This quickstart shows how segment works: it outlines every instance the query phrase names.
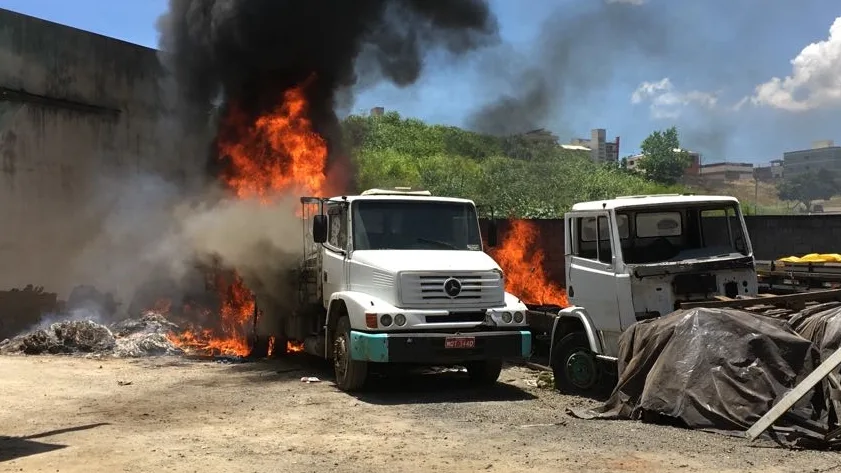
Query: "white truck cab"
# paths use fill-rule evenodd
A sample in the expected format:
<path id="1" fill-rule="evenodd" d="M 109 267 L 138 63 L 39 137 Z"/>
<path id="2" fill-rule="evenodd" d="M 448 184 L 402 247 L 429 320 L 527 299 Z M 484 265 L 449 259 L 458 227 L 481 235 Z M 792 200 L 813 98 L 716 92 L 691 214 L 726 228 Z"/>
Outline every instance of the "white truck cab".
<path id="1" fill-rule="evenodd" d="M 560 311 L 554 321 L 551 338 L 550 358 L 557 386 L 561 391 L 583 393 L 603 388 L 609 369 L 616 359 L 620 334 L 636 322 L 669 314 L 678 308 L 681 302 L 713 300 L 718 297 L 756 296 L 758 288 L 752 249 L 738 199 L 726 196 L 703 196 L 674 194 L 626 197 L 575 204 L 565 216 L 565 262 L 567 295 L 571 306 Z"/>
<path id="2" fill-rule="evenodd" d="M 504 290 L 504 275 L 499 265 L 484 251 L 475 205 L 471 200 L 433 196 L 428 192 L 397 188 L 368 190 L 360 195 L 325 198 L 303 198 L 305 225 L 305 255 L 301 280 L 307 285 L 301 307 L 317 307 L 313 312 L 297 311 L 298 323 L 287 324 L 285 331 L 288 338 L 305 340 L 306 350 L 333 360 L 338 387 L 348 391 L 362 388 L 370 368 L 389 363 L 465 366 L 472 380 L 493 383 L 498 377 L 504 360 L 521 360 L 531 355 L 531 336 L 525 319 L 526 305 Z M 493 227 L 488 241 L 496 240 Z"/>

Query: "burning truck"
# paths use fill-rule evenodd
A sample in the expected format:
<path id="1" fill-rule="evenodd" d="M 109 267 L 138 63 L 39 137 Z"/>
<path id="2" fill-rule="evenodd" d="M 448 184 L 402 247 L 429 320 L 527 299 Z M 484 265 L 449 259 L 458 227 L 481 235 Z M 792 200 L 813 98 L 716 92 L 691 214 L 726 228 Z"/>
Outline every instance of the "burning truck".
<path id="1" fill-rule="evenodd" d="M 504 360 L 523 360 L 531 355 L 531 337 L 525 318 L 526 304 L 506 291 L 504 275 L 499 265 L 484 251 L 475 205 L 471 200 L 431 196 L 429 192 L 399 188 L 367 190 L 360 195 L 327 198 L 301 197 L 304 234 L 304 250 L 301 265 L 288 274 L 290 284 L 298 286 L 297 308 L 278 314 L 279 301 L 257 295 L 256 351 L 267 353 L 271 347 L 288 345 L 291 341 L 302 343 L 306 352 L 332 361 L 338 387 L 349 392 L 363 387 L 370 371 L 389 365 L 464 365 L 471 380 L 479 384 L 493 384 L 499 377 Z M 489 239 L 493 245 L 495 238 L 492 227 Z"/>

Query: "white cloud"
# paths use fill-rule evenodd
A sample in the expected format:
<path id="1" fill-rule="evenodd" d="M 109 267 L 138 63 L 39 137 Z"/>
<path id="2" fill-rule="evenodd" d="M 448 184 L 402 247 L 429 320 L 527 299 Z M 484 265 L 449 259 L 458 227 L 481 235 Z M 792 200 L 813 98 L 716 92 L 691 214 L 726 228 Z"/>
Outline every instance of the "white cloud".
<path id="1" fill-rule="evenodd" d="M 631 103 L 638 104 L 648 102 L 652 117 L 659 119 L 673 119 L 678 117 L 686 106 L 697 105 L 707 108 L 712 108 L 716 106 L 718 100 L 715 94 L 699 91 L 680 92 L 675 90 L 674 86 L 668 77 L 656 82 L 642 82 L 631 96 Z"/>
<path id="2" fill-rule="evenodd" d="M 792 74 L 782 79 L 776 77 L 756 87 L 751 102 L 757 105 L 763 105 L 794 112 L 798 112 L 825 107 L 841 106 L 841 17 L 837 17 L 830 28 L 828 39 L 807 45 L 792 61 Z"/>

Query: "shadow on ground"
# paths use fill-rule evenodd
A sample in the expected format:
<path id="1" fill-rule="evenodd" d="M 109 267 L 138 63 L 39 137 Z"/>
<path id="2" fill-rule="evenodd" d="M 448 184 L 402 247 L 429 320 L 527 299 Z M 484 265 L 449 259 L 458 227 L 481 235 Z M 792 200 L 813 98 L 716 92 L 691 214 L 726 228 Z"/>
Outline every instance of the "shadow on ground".
<path id="1" fill-rule="evenodd" d="M 387 405 L 485 402 L 504 401 L 522 401 L 536 399 L 535 396 L 515 386 L 499 382 L 489 386 L 477 386 L 471 383 L 465 372 L 442 372 L 433 374 L 421 373 L 391 374 L 384 377 L 375 377 L 369 381 L 365 391 L 353 394 L 359 401 L 377 405 Z"/>
<path id="2" fill-rule="evenodd" d="M 0 462 L 4 462 L 20 458 L 49 452 L 65 448 L 68 445 L 39 442 L 32 440 L 66 433 L 91 429 L 105 425 L 110 425 L 107 423 L 95 423 L 79 426 L 54 430 L 50 431 L 23 437 L 10 437 L 0 436 Z"/>
<path id="3" fill-rule="evenodd" d="M 535 396 L 517 387 L 500 382 L 490 386 L 479 387 L 472 384 L 466 373 L 449 370 L 430 373 L 428 368 L 413 368 L 408 371 L 393 370 L 387 373 L 372 373 L 364 391 L 349 394 L 366 403 L 381 405 L 479 402 L 500 401 L 520 401 L 536 399 Z M 270 382 L 298 382 L 305 377 L 316 377 L 322 382 L 334 383 L 332 367 L 328 361 L 304 354 L 293 354 L 280 359 L 263 360 L 230 364 L 232 371 L 246 373 L 255 381 Z"/>

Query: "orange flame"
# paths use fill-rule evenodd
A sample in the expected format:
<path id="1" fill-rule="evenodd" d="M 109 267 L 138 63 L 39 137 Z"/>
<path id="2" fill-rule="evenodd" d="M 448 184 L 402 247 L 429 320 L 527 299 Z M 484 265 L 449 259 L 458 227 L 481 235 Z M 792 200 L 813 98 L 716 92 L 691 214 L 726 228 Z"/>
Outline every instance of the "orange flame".
<path id="1" fill-rule="evenodd" d="M 234 140 L 220 140 L 219 147 L 220 155 L 230 159 L 230 170 L 224 178 L 226 183 L 239 198 L 258 198 L 263 201 L 279 194 L 292 192 L 310 195 L 320 195 L 324 192 L 327 181 L 325 173 L 328 152 L 325 140 L 313 131 L 311 121 L 307 118 L 308 106 L 304 90 L 305 84 L 285 91 L 283 101 L 271 112 L 258 118 L 253 124 L 248 124 L 239 110 L 234 106 L 229 114 L 227 124 L 237 130 Z"/>
<path id="2" fill-rule="evenodd" d="M 315 132 L 307 115 L 309 110 L 304 83 L 285 92 L 281 103 L 270 112 L 259 117 L 252 122 L 233 104 L 221 122 L 218 144 L 219 156 L 229 161 L 227 170 L 222 180 L 238 199 L 256 199 L 265 204 L 271 202 L 273 198 L 283 194 L 323 195 L 327 190 L 326 168 L 328 152 L 326 141 Z M 171 340 L 183 348 L 228 355 L 245 355 L 249 353 L 248 335 L 253 321 L 255 306 L 254 297 L 238 274 L 234 274 L 234 281 L 229 285 L 216 283 L 222 295 L 221 321 L 220 330 L 189 330 L 182 334 L 170 336 Z M 302 351 L 304 346 L 287 344 L 287 351 Z M 270 353 L 275 351 L 274 339 L 270 339 Z"/>
<path id="3" fill-rule="evenodd" d="M 537 243 L 539 233 L 537 225 L 533 222 L 522 220 L 511 220 L 511 227 L 505 235 L 499 247 L 489 251 L 504 271 L 506 291 L 531 304 L 548 305 L 569 306 L 565 291 L 551 282 L 544 268 L 545 254 Z"/>
<path id="4" fill-rule="evenodd" d="M 275 349 L 275 337 L 271 336 L 268 341 L 268 347 L 267 354 L 270 358 L 274 353 Z"/>
<path id="5" fill-rule="evenodd" d="M 286 349 L 287 353 L 297 353 L 302 352 L 304 351 L 304 347 L 303 343 L 296 342 L 292 341 L 288 341 Z"/>
<path id="6" fill-rule="evenodd" d="M 217 330 L 209 329 L 200 329 L 192 327 L 180 334 L 171 334 L 167 337 L 175 344 L 185 350 L 202 352 L 216 355 L 239 356 L 246 356 L 249 352 L 248 331 L 250 323 L 253 319 L 255 304 L 253 296 L 238 275 L 234 275 L 233 281 L 229 284 L 219 284 L 220 290 L 224 290 L 223 301 L 220 312 L 221 323 Z"/>

